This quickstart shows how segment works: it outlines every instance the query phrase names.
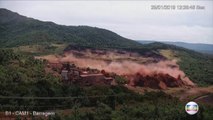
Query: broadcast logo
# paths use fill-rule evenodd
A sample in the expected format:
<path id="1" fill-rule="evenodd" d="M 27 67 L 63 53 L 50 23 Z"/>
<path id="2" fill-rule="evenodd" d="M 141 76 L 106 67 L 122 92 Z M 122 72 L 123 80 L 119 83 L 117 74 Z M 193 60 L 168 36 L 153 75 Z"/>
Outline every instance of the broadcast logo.
<path id="1" fill-rule="evenodd" d="M 193 115 L 197 113 L 199 109 L 199 107 L 197 103 L 193 102 L 188 102 L 185 107 L 185 111 L 190 115 Z"/>

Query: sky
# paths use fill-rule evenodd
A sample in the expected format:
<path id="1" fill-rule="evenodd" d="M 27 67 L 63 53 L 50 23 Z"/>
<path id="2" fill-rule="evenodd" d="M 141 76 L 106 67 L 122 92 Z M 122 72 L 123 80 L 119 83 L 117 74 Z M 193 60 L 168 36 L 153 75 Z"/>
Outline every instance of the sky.
<path id="1" fill-rule="evenodd" d="M 108 29 L 124 37 L 134 40 L 144 40 L 167 41 L 176 41 L 192 43 L 204 43 L 213 44 L 213 1 L 211 0 L 200 1 L 186 0 L 183 1 L 179 0 L 174 1 L 170 0 L 166 1 L 165 0 L 151 1 L 141 1 L 137 0 L 133 1 L 123 0 L 125 1 L 120 0 L 116 1 L 111 0 L 107 1 L 98 1 L 92 0 L 86 1 L 80 0 L 82 1 L 69 1 L 65 0 L 61 1 L 52 1 L 48 0 L 44 1 L 28 0 L 0 0 L 0 8 L 5 8 L 18 13 L 25 16 L 30 17 L 44 21 L 51 21 L 57 24 L 66 25 L 84 25 Z M 205 10 L 152 10 L 151 7 L 153 5 L 194 5 L 205 6 Z"/>

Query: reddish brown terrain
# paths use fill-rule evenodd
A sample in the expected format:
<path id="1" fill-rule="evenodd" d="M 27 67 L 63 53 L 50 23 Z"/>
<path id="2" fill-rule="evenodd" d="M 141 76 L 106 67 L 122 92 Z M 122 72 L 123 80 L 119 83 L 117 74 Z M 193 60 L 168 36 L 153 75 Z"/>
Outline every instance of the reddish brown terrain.
<path id="1" fill-rule="evenodd" d="M 142 56 L 136 53 L 114 50 L 92 50 L 89 49 L 81 51 L 76 50 L 72 50 L 65 52 L 62 56 L 58 55 L 37 56 L 36 59 L 45 59 L 49 62 L 49 66 L 46 70 L 55 74 L 58 75 L 62 74 L 63 69 L 70 71 L 69 68 L 65 69 L 62 64 L 65 63 L 71 63 L 76 65 L 75 71 L 78 71 L 79 76 L 83 82 L 80 83 L 90 85 L 97 83 L 101 83 L 101 79 L 102 80 L 110 79 L 109 80 L 114 82 L 113 77 L 115 76 L 109 76 L 107 77 L 106 73 L 113 73 L 122 76 L 128 80 L 128 86 L 136 86 L 147 87 L 155 89 L 165 89 L 173 87 L 181 87 L 186 86 L 191 87 L 196 85 L 186 76 L 185 76 L 184 72 L 180 70 L 178 65 L 175 60 L 167 60 L 163 57 L 156 57 L 156 55 L 152 56 L 153 55 L 146 56 Z M 55 68 L 59 69 L 56 74 L 50 69 L 56 69 Z M 89 70 L 87 69 L 95 69 L 96 72 Z M 65 73 L 70 75 L 73 71 Z M 106 81 L 102 83 L 110 84 Z M 105 72 L 103 74 L 101 70 Z M 70 81 L 75 81 L 74 79 Z M 72 78 L 74 77 L 69 77 Z"/>
<path id="2" fill-rule="evenodd" d="M 163 74 L 163 73 L 148 75 L 143 75 L 139 73 L 138 74 L 132 75 L 126 75 L 125 77 L 129 80 L 129 84 L 133 86 L 139 86 L 148 87 L 156 89 L 167 89 L 167 87 L 181 87 L 185 85 L 189 85 L 187 84 L 186 84 L 182 81 L 180 77 L 176 78 L 173 77 L 168 74 Z"/>

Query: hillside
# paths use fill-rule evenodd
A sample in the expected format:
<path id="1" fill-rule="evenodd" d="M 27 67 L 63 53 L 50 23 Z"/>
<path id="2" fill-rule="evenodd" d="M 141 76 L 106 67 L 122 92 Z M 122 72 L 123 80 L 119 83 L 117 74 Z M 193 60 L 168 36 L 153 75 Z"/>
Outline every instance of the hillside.
<path id="1" fill-rule="evenodd" d="M 212 95 L 213 75 L 213 57 L 180 47 L 157 42 L 143 45 L 131 40 L 122 37 L 110 31 L 103 29 L 85 26 L 66 26 L 60 25 L 50 22 L 44 22 L 30 18 L 25 17 L 13 12 L 4 9 L 0 9 L 0 90 L 0 115 L 4 115 L 6 111 L 21 111 L 25 110 L 32 111 L 53 111 L 57 114 L 53 116 L 48 116 L 49 119 L 73 119 L 84 120 L 88 119 L 95 120 L 106 120 L 115 119 L 119 120 L 158 119 L 166 119 L 170 120 L 179 119 L 212 119 L 212 102 L 199 102 L 199 109 L 203 111 L 193 116 L 188 116 L 183 109 L 185 105 L 186 101 L 193 101 L 209 94 L 209 99 Z M 44 119 L 39 116 L 23 116 L 23 119 Z M 114 84 L 109 84 L 104 81 L 107 80 L 112 80 Z M 62 73 L 68 71 L 67 80 Z M 14 119 L 22 119 L 22 116 L 14 116 Z M 47 60 L 48 56 L 52 61 Z M 105 79 L 97 79 L 101 77 Z"/>
<path id="2" fill-rule="evenodd" d="M 0 9 L 0 46 L 3 48 L 11 48 L 15 51 L 27 53 L 31 55 L 52 54 L 63 54 L 64 51 L 68 51 L 72 49 L 80 49 L 84 48 L 89 49 L 117 49 L 138 53 L 144 57 L 151 58 L 155 59 L 155 61 L 166 59 L 172 60 L 173 59 L 177 59 L 180 67 L 186 74 L 191 80 L 199 85 L 206 85 L 213 84 L 213 59 L 208 56 L 186 49 L 172 45 L 170 45 L 159 43 L 155 43 L 143 45 L 135 41 L 122 37 L 117 34 L 107 30 L 99 28 L 86 26 L 70 26 L 58 25 L 52 22 L 45 22 L 23 16 L 5 9 Z"/>
<path id="3" fill-rule="evenodd" d="M 160 54 L 164 56 L 168 59 L 174 59 L 178 60 L 178 64 L 180 65 L 181 70 L 183 70 L 187 76 L 189 76 L 190 79 L 199 85 L 212 85 L 213 83 L 213 60 L 212 56 L 196 52 L 183 48 L 178 47 L 173 45 L 169 45 L 161 43 L 156 43 L 156 42 L 154 43 L 146 44 L 147 47 L 153 50 L 153 49 L 159 51 Z"/>
<path id="4" fill-rule="evenodd" d="M 57 119 L 75 119 L 76 117 L 80 120 L 84 120 L 88 118 L 95 118 L 94 120 L 106 119 L 107 120 L 111 118 L 120 119 L 150 119 L 154 118 L 159 119 L 167 119 L 172 120 L 176 118 L 183 119 L 189 119 L 192 117 L 187 115 L 183 109 L 186 101 L 180 101 L 175 97 L 173 97 L 169 94 L 176 95 L 181 94 L 186 91 L 182 90 L 174 94 L 177 91 L 167 90 L 168 94 L 158 90 L 154 91 L 149 91 L 149 89 L 143 94 L 139 94 L 139 92 L 135 92 L 123 86 L 93 86 L 81 87 L 77 85 L 62 84 L 59 77 L 57 77 L 51 74 L 45 74 L 45 61 L 36 60 L 31 56 L 15 53 L 11 50 L 0 49 L 0 91 L 1 111 L 9 110 L 13 111 L 26 109 L 29 111 L 56 111 L 56 115 L 48 118 Z M 201 119 L 205 118 L 211 120 L 212 116 L 212 104 L 211 106 L 199 103 L 200 107 L 204 112 L 199 112 L 194 118 Z M 38 118 L 42 120 L 42 118 L 32 116 L 32 119 Z M 187 92 L 190 89 L 186 89 Z"/>
<path id="5" fill-rule="evenodd" d="M 58 25 L 52 22 L 44 22 L 31 18 L 26 17 L 14 12 L 4 9 L 0 9 L 0 34 L 1 38 L 0 39 L 0 43 L 1 47 L 12 47 L 24 45 L 55 43 L 63 43 L 76 44 L 80 44 L 84 43 L 85 46 L 100 47 L 116 47 L 120 48 L 127 47 L 131 47 L 140 46 L 137 42 L 127 39 L 116 34 L 108 30 L 98 28 L 94 27 L 82 26 L 68 26 Z"/>

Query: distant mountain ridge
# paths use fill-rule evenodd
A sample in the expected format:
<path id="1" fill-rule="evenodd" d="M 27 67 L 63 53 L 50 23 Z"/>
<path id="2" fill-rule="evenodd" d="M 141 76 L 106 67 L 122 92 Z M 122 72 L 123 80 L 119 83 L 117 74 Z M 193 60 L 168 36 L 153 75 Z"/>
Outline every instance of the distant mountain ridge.
<path id="1" fill-rule="evenodd" d="M 99 28 L 86 26 L 70 26 L 58 25 L 52 22 L 44 22 L 31 18 L 26 17 L 18 14 L 18 13 L 13 12 L 6 9 L 0 9 L 0 45 L 2 46 L 9 47 L 13 47 L 23 45 L 35 44 L 48 43 L 57 43 L 80 44 L 84 44 L 85 46 L 100 47 L 108 47 L 123 48 L 135 46 L 140 46 L 138 43 L 132 40 L 123 37 L 111 31 Z"/>
<path id="2" fill-rule="evenodd" d="M 213 44 L 207 44 L 197 43 L 193 43 L 177 42 L 173 42 L 161 41 L 159 42 L 171 45 L 174 45 L 180 47 L 181 47 L 192 50 L 203 53 L 212 54 L 213 54 Z M 156 41 L 149 40 L 151 41 L 145 40 L 138 40 L 138 42 L 144 44 L 148 44 L 156 42 Z"/>

